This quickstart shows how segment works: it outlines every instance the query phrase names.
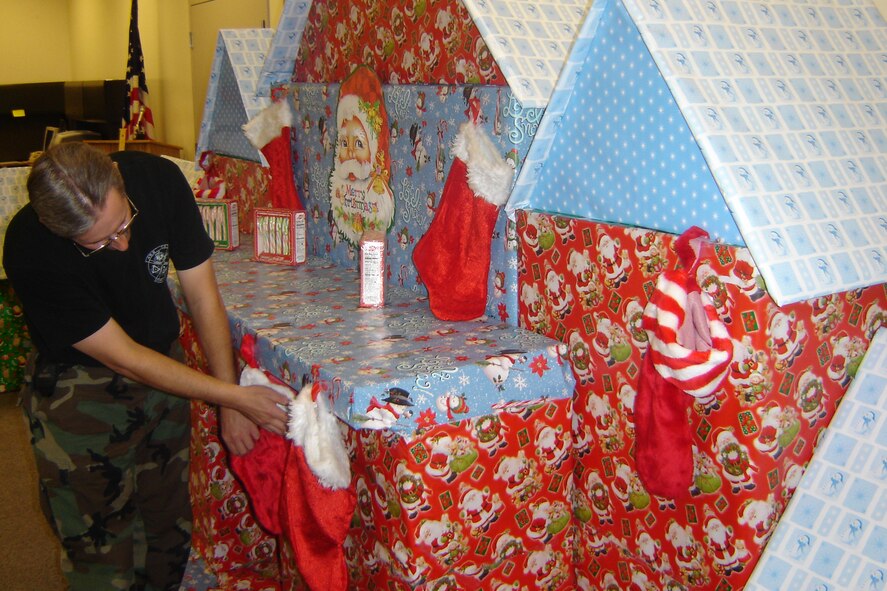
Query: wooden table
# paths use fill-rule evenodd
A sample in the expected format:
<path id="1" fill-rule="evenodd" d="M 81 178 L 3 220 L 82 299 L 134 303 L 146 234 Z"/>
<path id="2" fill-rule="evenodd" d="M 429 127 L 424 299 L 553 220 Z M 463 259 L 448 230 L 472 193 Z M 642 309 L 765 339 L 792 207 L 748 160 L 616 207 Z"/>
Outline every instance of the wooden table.
<path id="1" fill-rule="evenodd" d="M 181 158 L 182 152 L 182 147 L 152 140 L 131 140 L 126 142 L 125 147 L 126 150 L 131 150 L 148 152 L 153 154 Z M 108 153 L 119 151 L 119 144 L 118 140 L 89 140 L 84 143 L 94 146 Z"/>

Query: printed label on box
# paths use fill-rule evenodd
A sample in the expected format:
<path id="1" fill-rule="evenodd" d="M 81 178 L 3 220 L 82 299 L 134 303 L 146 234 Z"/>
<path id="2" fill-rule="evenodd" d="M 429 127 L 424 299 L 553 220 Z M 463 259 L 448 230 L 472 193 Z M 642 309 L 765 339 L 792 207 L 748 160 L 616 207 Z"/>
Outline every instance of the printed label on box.
<path id="1" fill-rule="evenodd" d="M 362 237 L 360 243 L 360 307 L 380 307 L 384 305 L 385 242 L 385 236 L 380 232 L 367 232 Z"/>

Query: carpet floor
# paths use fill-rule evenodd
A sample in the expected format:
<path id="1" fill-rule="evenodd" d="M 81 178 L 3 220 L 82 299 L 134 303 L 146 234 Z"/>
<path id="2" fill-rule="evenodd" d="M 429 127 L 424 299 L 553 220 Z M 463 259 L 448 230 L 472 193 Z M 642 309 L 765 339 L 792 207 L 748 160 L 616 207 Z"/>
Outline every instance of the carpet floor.
<path id="1" fill-rule="evenodd" d="M 59 545 L 41 511 L 39 504 L 35 462 L 29 443 L 29 437 L 16 393 L 1 393 L 0 398 L 0 580 L 5 591 L 61 591 L 68 588 L 59 568 Z"/>

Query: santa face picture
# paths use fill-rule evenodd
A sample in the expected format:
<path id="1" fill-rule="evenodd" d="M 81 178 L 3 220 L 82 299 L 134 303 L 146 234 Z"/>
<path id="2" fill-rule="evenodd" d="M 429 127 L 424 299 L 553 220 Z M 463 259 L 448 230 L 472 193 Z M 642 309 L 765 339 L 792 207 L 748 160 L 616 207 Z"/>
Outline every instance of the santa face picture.
<path id="1" fill-rule="evenodd" d="M 330 179 L 331 219 L 333 235 L 356 247 L 363 233 L 368 230 L 377 230 L 387 234 L 393 222 L 395 210 L 394 198 L 390 186 L 390 156 L 388 140 L 388 123 L 380 81 L 370 68 L 363 66 L 356 69 L 342 84 L 336 118 L 336 147 L 334 164 Z"/>

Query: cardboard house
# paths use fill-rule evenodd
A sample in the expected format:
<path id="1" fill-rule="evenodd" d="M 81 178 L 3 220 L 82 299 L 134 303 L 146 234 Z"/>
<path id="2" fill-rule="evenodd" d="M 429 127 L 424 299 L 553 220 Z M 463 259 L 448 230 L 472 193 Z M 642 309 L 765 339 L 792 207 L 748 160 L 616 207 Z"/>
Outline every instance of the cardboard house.
<path id="1" fill-rule="evenodd" d="M 484 588 L 595 589 L 740 589 L 767 551 L 767 542 L 876 333 L 884 323 L 887 234 L 880 223 L 887 214 L 887 94 L 883 93 L 887 25 L 870 2 L 752 3 L 701 0 L 558 2 L 405 2 L 315 0 L 288 2 L 268 54 L 277 56 L 262 78 L 293 109 L 293 173 L 308 214 L 308 251 L 346 270 L 357 268 L 358 245 L 338 219 L 331 197 L 342 89 L 357 66 L 367 66 L 380 79 L 383 93 L 364 97 L 385 107 L 382 145 L 388 147 L 386 182 L 396 206 L 386 222 L 388 282 L 422 297 L 427 292 L 411 256 L 437 214 L 455 161 L 452 145 L 463 123 L 473 120 L 517 173 L 510 199 L 497 218 L 490 246 L 487 317 L 551 337 L 565 346 L 576 385 L 568 404 L 553 399 L 507 413 L 507 402 L 480 416 L 452 421 L 404 438 L 351 428 L 348 437 L 360 505 L 344 549 L 353 588 Z M 689 402 L 689 450 L 693 471 L 681 496 L 653 495 L 638 470 L 637 454 L 658 442 L 638 434 L 638 395 L 652 377 L 644 361 L 652 346 L 642 318 L 665 273 L 683 273 L 705 293 L 730 343 L 730 364 L 717 388 Z M 680 263 L 678 236 L 693 225 L 709 233 L 692 266 Z M 284 565 L 266 569 L 277 586 L 297 585 L 283 549 Z M 238 566 L 203 554 L 217 576 Z M 437 462 L 451 467 L 445 482 L 430 467 Z"/>

